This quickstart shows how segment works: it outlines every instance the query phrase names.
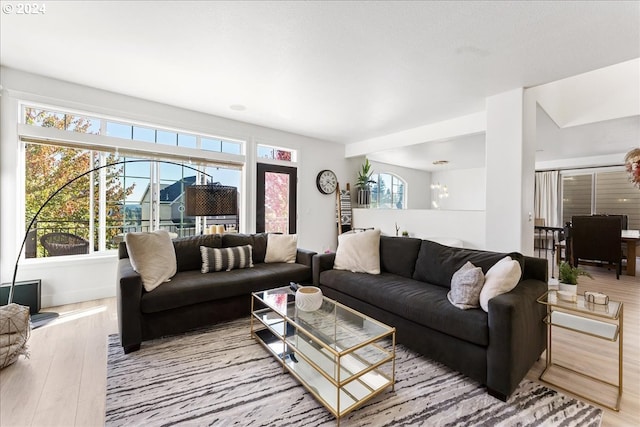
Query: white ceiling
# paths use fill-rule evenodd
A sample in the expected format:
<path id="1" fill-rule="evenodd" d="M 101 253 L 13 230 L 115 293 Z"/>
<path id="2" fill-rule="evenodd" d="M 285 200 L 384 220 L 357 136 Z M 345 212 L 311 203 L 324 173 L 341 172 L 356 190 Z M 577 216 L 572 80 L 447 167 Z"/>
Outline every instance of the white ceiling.
<path id="1" fill-rule="evenodd" d="M 398 165 L 414 169 L 429 171 L 435 171 L 461 169 L 481 168 L 485 167 L 485 133 L 469 135 L 455 138 L 423 143 L 399 148 L 394 148 L 367 154 L 367 158 L 383 163 Z M 449 161 L 444 165 L 434 164 L 433 162 L 443 160 Z"/>
<path id="2" fill-rule="evenodd" d="M 632 59 L 640 56 L 640 2 L 589 1 L 557 2 L 546 1 L 410 2 L 340 2 L 106 1 L 100 2 L 46 1 L 46 13 L 38 15 L 0 14 L 0 63 L 5 66 L 172 105 L 342 143 L 358 141 L 483 110 L 486 96 L 519 87 L 535 86 Z M 247 110 L 237 112 L 229 107 L 240 103 Z"/>
<path id="3" fill-rule="evenodd" d="M 551 119 L 544 109 L 538 106 L 536 116 L 536 162 L 544 162 L 597 156 L 618 155 L 640 145 L 640 115 L 603 121 L 577 126 L 561 128 Z M 402 166 L 414 169 L 429 171 L 481 168 L 485 166 L 485 133 L 457 137 L 456 138 L 423 143 L 369 153 L 367 157 L 378 162 Z M 450 163 L 444 165 L 434 165 L 433 161 L 446 160 Z M 624 156 L 621 156 L 616 164 L 622 164 Z"/>

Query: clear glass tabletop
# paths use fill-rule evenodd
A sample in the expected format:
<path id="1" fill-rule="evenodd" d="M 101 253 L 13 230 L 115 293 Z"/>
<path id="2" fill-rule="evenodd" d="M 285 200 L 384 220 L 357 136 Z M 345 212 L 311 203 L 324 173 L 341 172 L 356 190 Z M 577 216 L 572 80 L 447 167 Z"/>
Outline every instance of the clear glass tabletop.
<path id="1" fill-rule="evenodd" d="M 598 304 L 586 301 L 584 295 L 577 295 L 577 301 L 573 302 L 560 299 L 557 295 L 557 291 L 553 290 L 550 290 L 539 298 L 538 302 L 542 304 L 553 306 L 553 307 L 575 312 L 586 315 L 600 317 L 613 320 L 618 319 L 621 306 L 621 302 L 609 300 L 608 304 Z"/>
<path id="2" fill-rule="evenodd" d="M 296 308 L 295 301 L 295 294 L 288 286 L 254 293 L 255 297 L 262 301 L 266 306 L 275 311 L 297 326 L 305 334 L 324 344 L 338 355 L 350 352 L 366 343 L 376 341 L 393 332 L 394 328 L 388 326 L 324 296 L 322 305 L 317 311 L 305 312 Z"/>

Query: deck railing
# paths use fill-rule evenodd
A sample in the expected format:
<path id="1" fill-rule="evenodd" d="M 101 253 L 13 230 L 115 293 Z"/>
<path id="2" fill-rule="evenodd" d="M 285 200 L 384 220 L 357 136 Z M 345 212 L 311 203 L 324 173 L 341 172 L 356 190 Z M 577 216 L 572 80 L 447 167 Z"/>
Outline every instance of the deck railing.
<path id="1" fill-rule="evenodd" d="M 535 226 L 534 229 L 534 252 L 537 251 L 538 258 L 544 258 L 549 259 L 549 254 L 551 254 L 551 277 L 555 279 L 556 252 L 558 245 L 563 239 L 564 241 L 563 228 L 559 227 Z"/>

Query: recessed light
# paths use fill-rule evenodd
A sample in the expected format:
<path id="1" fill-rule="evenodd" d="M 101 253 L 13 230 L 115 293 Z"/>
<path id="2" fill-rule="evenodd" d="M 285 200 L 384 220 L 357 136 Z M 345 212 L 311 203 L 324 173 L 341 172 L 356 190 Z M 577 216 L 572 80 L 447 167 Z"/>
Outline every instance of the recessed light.
<path id="1" fill-rule="evenodd" d="M 235 111 L 245 111 L 247 107 L 241 104 L 231 104 L 229 108 Z"/>
<path id="2" fill-rule="evenodd" d="M 449 163 L 449 161 L 445 160 L 436 160 L 438 161 L 433 161 L 433 165 L 445 165 Z"/>

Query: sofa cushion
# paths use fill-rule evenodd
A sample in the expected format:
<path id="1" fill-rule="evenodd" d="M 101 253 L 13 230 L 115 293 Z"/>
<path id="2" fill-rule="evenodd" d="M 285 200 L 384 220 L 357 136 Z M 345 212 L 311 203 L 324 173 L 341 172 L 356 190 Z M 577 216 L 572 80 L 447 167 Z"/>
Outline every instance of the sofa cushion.
<path id="1" fill-rule="evenodd" d="M 450 288 L 451 281 L 453 274 L 468 261 L 481 268 L 485 275 L 493 265 L 506 256 L 509 256 L 520 264 L 522 270 L 524 270 L 524 257 L 521 253 L 513 252 L 508 254 L 478 250 L 457 248 L 442 245 L 432 241 L 426 240 L 422 241 L 415 268 L 413 279 L 440 286 Z"/>
<path id="2" fill-rule="evenodd" d="M 126 233 L 124 237 L 131 264 L 134 270 L 140 274 L 143 285 L 146 291 L 150 292 L 175 275 L 177 271 L 176 262 L 176 256 L 169 233 L 164 230 L 159 230 L 152 232 L 134 232 Z"/>
<path id="3" fill-rule="evenodd" d="M 240 268 L 248 268 L 253 267 L 252 257 L 251 255 L 252 249 L 251 245 L 240 246 L 224 248 L 209 248 L 205 246 L 200 247 L 202 259 L 202 265 L 201 272 L 204 273 L 222 271 L 228 271 Z"/>
<path id="4" fill-rule="evenodd" d="M 397 274 L 410 279 L 413 275 L 422 240 L 417 238 L 380 236 L 380 263 L 381 271 Z"/>
<path id="5" fill-rule="evenodd" d="M 464 309 L 476 308 L 480 306 L 480 294 L 484 283 L 485 277 L 480 267 L 475 267 L 471 262 L 467 261 L 459 270 L 454 273 L 451 283 L 451 289 L 447 295 L 448 300 L 457 308 Z"/>
<path id="6" fill-rule="evenodd" d="M 247 234 L 230 233 L 222 235 L 222 247 L 226 247 L 250 245 L 252 246 L 252 256 L 254 264 L 263 263 L 265 258 L 267 245 L 267 233 Z"/>
<path id="7" fill-rule="evenodd" d="M 268 234 L 266 253 L 263 262 L 268 263 L 280 262 L 293 263 L 296 261 L 297 249 L 297 234 L 290 235 L 282 234 Z"/>
<path id="8" fill-rule="evenodd" d="M 510 291 L 518 284 L 522 275 L 522 270 L 519 263 L 507 256 L 502 259 L 492 267 L 490 268 L 485 277 L 485 282 L 480 293 L 479 301 L 481 306 L 484 311 L 488 311 L 488 301 L 494 297 Z"/>
<path id="9" fill-rule="evenodd" d="M 375 229 L 362 232 L 351 232 L 338 235 L 338 246 L 336 252 L 334 263 L 334 269 L 373 274 L 380 274 L 380 229 Z"/>
<path id="10" fill-rule="evenodd" d="M 178 272 L 183 271 L 196 270 L 200 271 L 202 261 L 200 249 L 200 246 L 204 246 L 214 248 L 218 248 L 222 246 L 222 240 L 220 235 L 216 234 L 207 234 L 203 235 L 191 236 L 174 239 L 173 243 L 176 254 L 177 268 Z"/>
<path id="11" fill-rule="evenodd" d="M 260 263 L 251 268 L 216 272 L 208 274 L 203 274 L 199 271 L 188 271 L 180 272 L 173 277 L 171 282 L 167 283 L 150 293 L 144 292 L 141 298 L 141 312 L 146 313 L 153 313 L 186 306 L 203 302 L 245 295 L 248 301 L 251 292 L 287 285 L 290 281 L 307 282 L 311 280 L 311 268 L 302 264 L 276 263 L 268 264 Z"/>
<path id="12" fill-rule="evenodd" d="M 416 323 L 452 336 L 483 346 L 488 345 L 489 336 L 488 327 L 488 315 L 480 309 L 461 310 L 453 306 L 447 299 L 447 289 L 389 273 L 384 272 L 379 275 L 372 275 L 335 270 L 325 270 L 320 275 L 320 285 L 328 287 L 351 296 L 376 307 Z"/>

